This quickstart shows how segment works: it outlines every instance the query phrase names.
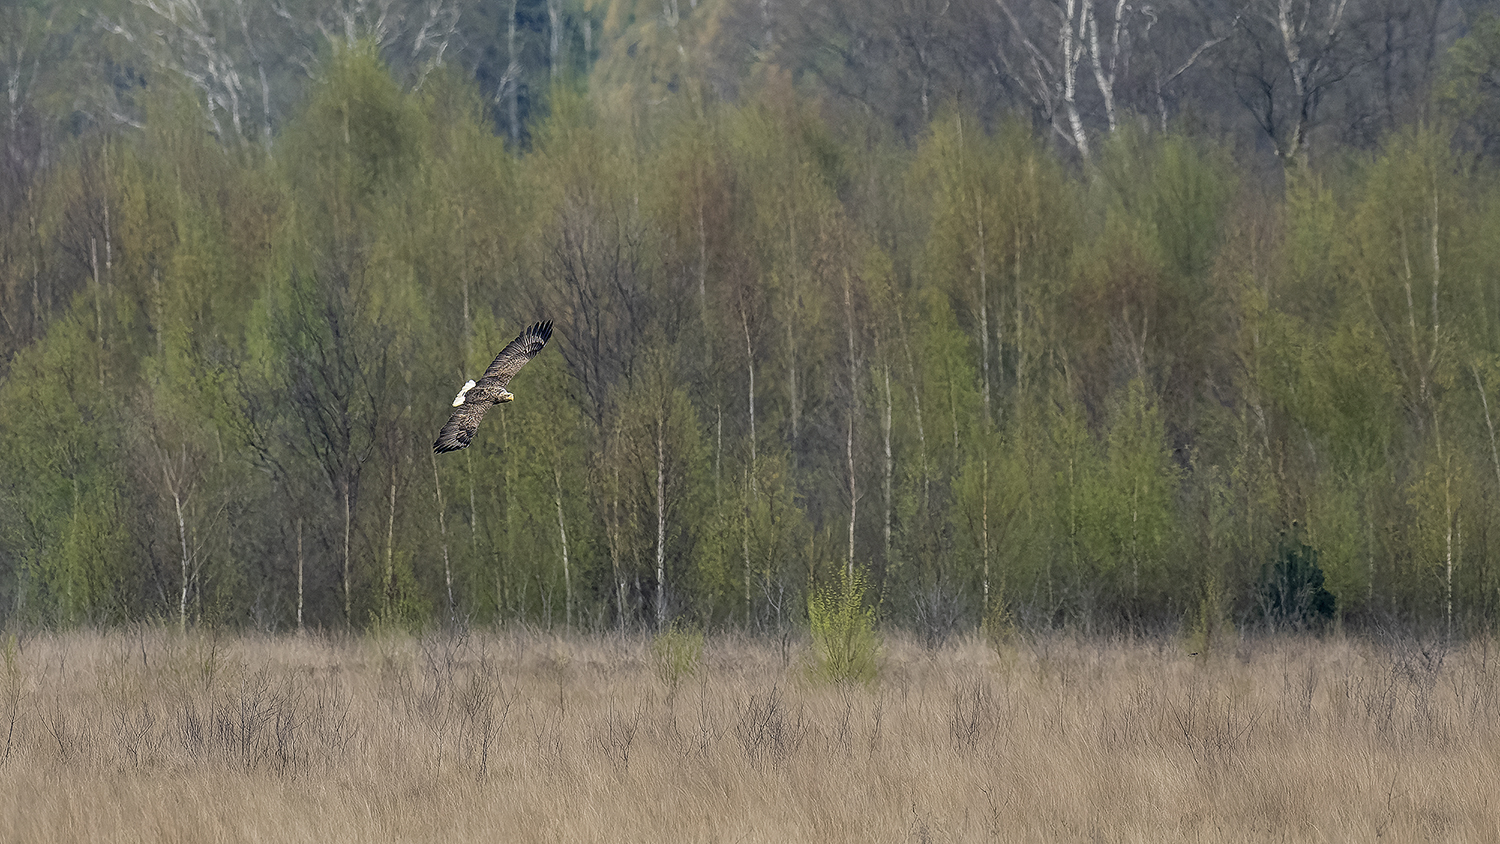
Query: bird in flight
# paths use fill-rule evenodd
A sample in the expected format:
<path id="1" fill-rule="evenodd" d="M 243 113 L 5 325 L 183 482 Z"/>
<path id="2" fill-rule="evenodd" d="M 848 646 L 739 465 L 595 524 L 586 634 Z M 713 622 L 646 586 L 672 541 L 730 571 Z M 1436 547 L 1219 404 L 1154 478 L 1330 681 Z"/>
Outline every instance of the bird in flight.
<path id="1" fill-rule="evenodd" d="M 434 445 L 434 452 L 441 453 L 453 451 L 467 447 L 485 414 L 492 405 L 514 400 L 514 395 L 505 389 L 510 380 L 523 366 L 540 352 L 552 333 L 551 320 L 530 325 L 514 340 L 505 346 L 478 381 L 470 380 L 462 387 L 452 404 L 457 408 L 443 427 Z"/>

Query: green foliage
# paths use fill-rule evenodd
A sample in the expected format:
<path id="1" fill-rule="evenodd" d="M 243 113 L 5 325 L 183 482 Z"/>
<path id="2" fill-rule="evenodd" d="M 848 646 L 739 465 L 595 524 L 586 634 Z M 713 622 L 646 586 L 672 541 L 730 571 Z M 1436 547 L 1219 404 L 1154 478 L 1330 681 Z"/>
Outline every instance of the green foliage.
<path id="1" fill-rule="evenodd" d="M 657 675 L 667 687 L 669 694 L 675 691 L 683 680 L 696 674 L 701 664 L 704 644 L 703 631 L 690 629 L 674 622 L 665 630 L 652 637 L 650 645 L 650 655 Z"/>
<path id="2" fill-rule="evenodd" d="M 1235 633 L 1234 624 L 1229 615 L 1229 601 L 1222 581 L 1215 575 L 1204 580 L 1196 606 L 1189 614 L 1186 647 L 1190 653 L 1202 655 L 1221 651 L 1232 643 Z"/>
<path id="3" fill-rule="evenodd" d="M 1162 583 L 1158 573 L 1164 561 L 1163 552 L 1172 531 L 1178 474 L 1167 443 L 1161 411 L 1140 380 L 1132 380 L 1118 398 L 1106 442 L 1106 457 L 1102 489 L 1103 499 L 1097 502 L 1102 557 L 1116 561 L 1122 578 L 1128 570 L 1130 594 L 1140 601 L 1141 582 Z"/>
<path id="4" fill-rule="evenodd" d="M 4 534 L 20 565 L 13 569 L 15 607 L 28 617 L 66 625 L 119 620 L 132 600 L 130 534 L 122 511 L 126 503 L 122 494 L 120 420 L 111 402 L 117 400 L 103 371 L 103 352 L 92 319 L 84 320 L 90 304 L 80 297 L 69 316 L 56 320 L 45 340 L 18 357 L 6 382 L 0 385 L 0 475 L 5 475 L 3 518 Z"/>
<path id="5" fill-rule="evenodd" d="M 1131 118 L 1098 139 L 1091 162 L 1066 161 L 1025 121 L 986 125 L 974 100 L 943 106 L 940 90 L 920 121 L 882 126 L 883 105 L 846 124 L 826 118 L 840 107 L 806 96 L 818 81 L 767 69 L 731 98 L 701 76 L 746 23 L 712 0 L 662 18 L 630 5 L 565 9 L 554 88 L 536 91 L 552 60 L 535 30 L 520 34 L 521 74 L 480 92 L 453 62 L 441 67 L 359 39 L 329 48 L 297 109 L 271 84 L 274 134 L 262 145 L 200 86 L 118 63 L 123 87 L 109 104 L 66 98 L 77 124 L 54 138 L 22 84 L 7 152 L 23 165 L 0 206 L 0 615 L 57 625 L 150 617 L 279 628 L 338 624 L 413 627 L 452 619 L 618 629 L 784 629 L 807 605 L 824 677 L 869 678 L 877 644 L 865 593 L 878 591 L 889 620 L 939 637 L 961 629 L 1163 629 L 1184 623 L 1203 648 L 1264 606 L 1275 625 L 1312 624 L 1330 594 L 1351 623 L 1392 616 L 1474 630 L 1493 628 L 1499 604 L 1500 396 L 1500 198 L 1492 160 L 1461 151 L 1484 130 L 1495 21 L 1480 18 L 1449 56 L 1438 95 L 1452 119 L 1392 132 L 1376 150 L 1312 158 L 1278 190 L 1206 132 L 1153 131 Z M 434 458 L 427 448 L 455 390 L 533 319 L 554 319 L 554 341 L 511 385 L 518 400 L 492 410 L 468 451 Z M 70 56 L 28 5 L 7 37 L 32 57 Z M 821 561 L 846 558 L 851 540 L 867 581 L 808 591 Z M 507 145 L 510 99 L 534 121 Z M 1300 549 L 1288 551 L 1275 526 L 1301 523 Z M 775 33 L 780 58 L 798 50 L 795 32 Z M 583 15 L 601 38 L 584 52 Z M 112 62 L 137 49 L 116 38 Z"/>
<path id="6" fill-rule="evenodd" d="M 1265 568 L 1259 594 L 1262 616 L 1273 628 L 1316 629 L 1323 627 L 1333 619 L 1337 601 L 1335 596 L 1324 587 L 1324 574 L 1319 564 L 1319 553 L 1301 540 L 1294 524 L 1292 532 L 1283 536 L 1274 558 Z"/>
<path id="7" fill-rule="evenodd" d="M 348 46 L 335 46 L 327 66 L 327 73 L 308 100 L 304 110 L 288 134 L 284 158 L 293 188 L 301 193 L 304 203 L 316 212 L 308 222 L 320 222 L 326 213 L 335 223 L 399 185 L 420 162 L 423 130 L 419 109 L 389 75 L 373 42 L 364 41 Z"/>
<path id="8" fill-rule="evenodd" d="M 811 590 L 808 599 L 808 616 L 813 645 L 813 674 L 831 683 L 872 683 L 878 676 L 877 658 L 881 640 L 875 630 L 875 613 L 873 608 L 865 605 L 868 589 L 864 570 L 857 567 L 851 575 L 841 567 L 835 580 L 822 588 Z"/>
<path id="9" fill-rule="evenodd" d="M 1456 41 L 1446 54 L 1434 91 L 1434 98 L 1447 117 L 1461 122 L 1468 130 L 1474 143 L 1491 156 L 1500 150 L 1500 100 L 1497 96 L 1497 84 L 1500 80 L 1500 19 L 1490 12 L 1481 12 L 1471 21 L 1466 35 Z"/>

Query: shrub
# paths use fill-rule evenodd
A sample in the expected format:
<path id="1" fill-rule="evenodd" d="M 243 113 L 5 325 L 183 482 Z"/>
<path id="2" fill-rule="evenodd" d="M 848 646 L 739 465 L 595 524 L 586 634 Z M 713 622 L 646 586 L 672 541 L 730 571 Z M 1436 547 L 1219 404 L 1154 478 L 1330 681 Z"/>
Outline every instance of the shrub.
<path id="1" fill-rule="evenodd" d="M 1267 568 L 1262 579 L 1260 602 L 1264 617 L 1273 628 L 1303 629 L 1321 627 L 1333 618 L 1336 605 L 1335 596 L 1324 587 L 1324 574 L 1317 561 L 1317 551 L 1303 542 L 1294 534 L 1283 534 L 1274 560 Z"/>
<path id="2" fill-rule="evenodd" d="M 841 570 L 838 582 L 812 591 L 809 597 L 808 611 L 815 660 L 813 668 L 815 674 L 834 683 L 860 682 L 869 684 L 877 675 L 876 657 L 880 643 L 874 627 L 874 609 L 863 605 L 867 588 L 864 572 L 856 570 L 851 574 Z"/>
<path id="3" fill-rule="evenodd" d="M 1215 573 L 1203 582 L 1196 610 L 1190 612 L 1186 644 L 1188 652 L 1197 655 L 1219 650 L 1233 642 L 1235 634 L 1234 624 L 1229 615 L 1228 603 L 1221 577 Z"/>
<path id="4" fill-rule="evenodd" d="M 685 677 L 695 674 L 701 662 L 704 643 L 703 632 L 682 629 L 676 623 L 654 637 L 650 646 L 651 656 L 658 675 L 671 693 L 675 691 Z"/>

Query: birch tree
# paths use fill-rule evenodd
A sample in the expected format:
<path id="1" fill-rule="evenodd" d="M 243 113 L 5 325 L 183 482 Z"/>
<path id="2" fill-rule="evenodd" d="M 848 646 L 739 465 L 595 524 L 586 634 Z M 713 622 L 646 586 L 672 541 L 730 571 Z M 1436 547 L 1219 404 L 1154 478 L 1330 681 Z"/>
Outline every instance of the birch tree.
<path id="1" fill-rule="evenodd" d="M 1240 48 L 1228 59 L 1238 98 L 1273 145 L 1276 153 L 1288 168 L 1305 167 L 1309 132 L 1318 124 L 1320 107 L 1331 92 L 1347 79 L 1360 58 L 1351 42 L 1350 0 L 1317 0 L 1303 3 L 1292 0 L 1261 0 L 1249 6 L 1240 18 Z"/>

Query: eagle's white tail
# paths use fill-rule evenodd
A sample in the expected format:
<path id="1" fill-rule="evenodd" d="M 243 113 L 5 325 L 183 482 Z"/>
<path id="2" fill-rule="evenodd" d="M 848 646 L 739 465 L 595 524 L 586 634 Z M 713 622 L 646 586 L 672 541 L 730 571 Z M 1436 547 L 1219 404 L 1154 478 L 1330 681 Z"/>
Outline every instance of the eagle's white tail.
<path id="1" fill-rule="evenodd" d="M 461 406 L 464 402 L 466 393 L 475 386 L 475 382 L 473 380 L 469 380 L 461 389 L 460 391 L 453 401 L 452 406 L 456 407 Z"/>

